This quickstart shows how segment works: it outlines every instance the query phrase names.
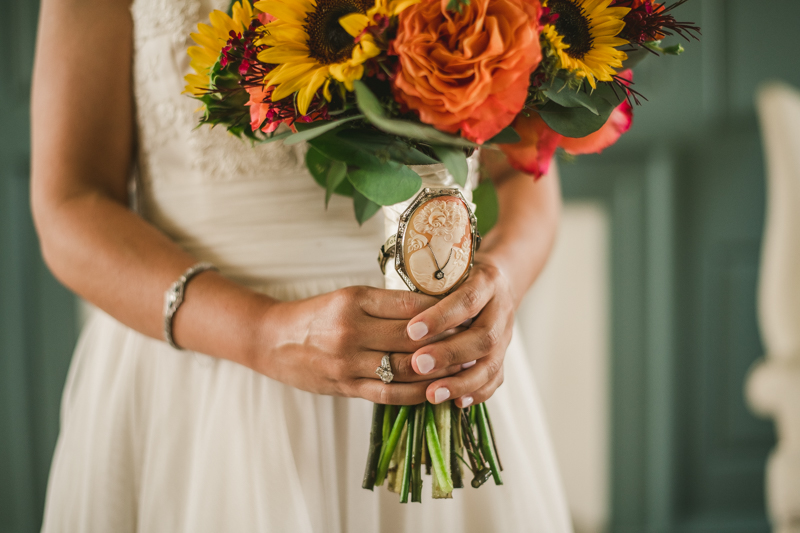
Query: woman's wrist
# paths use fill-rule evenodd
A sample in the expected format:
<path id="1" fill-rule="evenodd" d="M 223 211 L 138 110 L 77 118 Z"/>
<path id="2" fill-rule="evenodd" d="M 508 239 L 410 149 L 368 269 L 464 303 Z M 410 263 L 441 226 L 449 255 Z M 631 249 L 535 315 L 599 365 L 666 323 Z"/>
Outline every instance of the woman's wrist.
<path id="1" fill-rule="evenodd" d="M 175 315 L 173 322 L 173 333 L 177 344 L 183 348 L 230 360 L 251 368 L 257 356 L 263 349 L 262 318 L 276 302 L 267 296 L 235 283 L 212 271 L 208 271 L 198 275 L 193 281 L 187 284 L 184 303 Z"/>

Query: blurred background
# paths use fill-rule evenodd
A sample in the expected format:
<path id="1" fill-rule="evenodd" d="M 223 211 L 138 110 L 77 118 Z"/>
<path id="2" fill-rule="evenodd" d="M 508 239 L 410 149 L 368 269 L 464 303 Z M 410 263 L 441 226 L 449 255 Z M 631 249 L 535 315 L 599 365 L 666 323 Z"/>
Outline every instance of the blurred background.
<path id="1" fill-rule="evenodd" d="M 546 408 L 578 533 L 708 532 L 753 533 L 770 531 L 765 493 L 765 467 L 776 440 L 772 422 L 754 417 L 743 393 L 749 368 L 764 355 L 756 308 L 765 208 L 765 157 L 755 98 L 764 81 L 779 80 L 800 88 L 800 57 L 796 52 L 800 3 L 794 0 L 691 0 L 676 11 L 677 19 L 697 22 L 703 29 L 703 41 L 687 43 L 682 57 L 649 58 L 636 68 L 636 88 L 651 101 L 635 109 L 634 128 L 606 153 L 559 163 L 566 203 L 563 225 L 552 261 L 519 312 L 522 329 Z M 29 210 L 29 94 L 38 1 L 1 0 L 0 43 L 4 58 L 0 76 L 0 533 L 34 532 L 39 529 L 50 460 L 57 436 L 60 395 L 79 328 L 76 298 L 54 280 L 42 262 Z"/>

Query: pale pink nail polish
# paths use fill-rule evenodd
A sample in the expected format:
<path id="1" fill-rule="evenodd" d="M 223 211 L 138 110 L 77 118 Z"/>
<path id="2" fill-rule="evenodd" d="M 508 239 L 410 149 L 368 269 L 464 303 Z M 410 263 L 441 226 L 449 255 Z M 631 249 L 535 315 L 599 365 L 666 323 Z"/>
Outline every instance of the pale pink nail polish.
<path id="1" fill-rule="evenodd" d="M 476 360 L 475 360 L 462 364 L 461 368 L 463 369 L 461 370 L 465 370 L 472 367 L 476 364 Z"/>
<path id="2" fill-rule="evenodd" d="M 433 370 L 435 366 L 435 361 L 433 357 L 428 354 L 421 354 L 416 357 L 416 364 L 418 369 L 421 374 L 427 374 Z"/>
<path id="3" fill-rule="evenodd" d="M 461 398 L 462 408 L 465 408 L 471 405 L 474 401 L 472 396 L 466 395 Z"/>
<path id="4" fill-rule="evenodd" d="M 472 324 L 473 320 L 474 319 L 470 318 L 466 320 L 461 324 L 461 327 L 468 327 Z"/>
<path id="5" fill-rule="evenodd" d="M 438 404 L 443 402 L 450 397 L 450 390 L 444 387 L 436 389 L 434 396 L 434 403 Z"/>
<path id="6" fill-rule="evenodd" d="M 428 326 L 423 322 L 418 322 L 407 327 L 407 331 L 410 338 L 415 341 L 422 339 L 428 332 Z"/>

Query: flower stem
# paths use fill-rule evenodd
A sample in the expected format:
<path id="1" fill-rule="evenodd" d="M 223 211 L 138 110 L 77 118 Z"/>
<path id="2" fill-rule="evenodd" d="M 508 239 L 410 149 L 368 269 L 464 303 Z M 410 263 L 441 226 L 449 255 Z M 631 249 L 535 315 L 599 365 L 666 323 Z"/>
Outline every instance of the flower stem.
<path id="1" fill-rule="evenodd" d="M 425 403 L 415 406 L 413 436 L 413 451 L 411 497 L 411 502 L 422 502 L 422 465 L 423 459 L 422 454 L 424 447 L 424 432 L 425 410 Z"/>
<path id="2" fill-rule="evenodd" d="M 496 485 L 503 485 L 492 441 L 487 418 L 485 403 L 478 404 L 477 418 L 481 449 L 484 457 L 489 464 Z"/>
<path id="3" fill-rule="evenodd" d="M 370 442 L 365 471 L 362 486 L 364 489 L 373 490 L 374 488 L 381 447 L 383 442 L 382 425 L 385 410 L 385 406 L 376 402 L 373 406 L 372 422 L 370 434 Z"/>
<path id="4" fill-rule="evenodd" d="M 408 503 L 409 492 L 412 474 L 413 451 L 415 424 L 415 417 L 408 417 L 406 436 L 405 455 L 403 464 L 402 479 L 400 489 L 400 503 Z"/>
<path id="5" fill-rule="evenodd" d="M 425 423 L 426 437 L 427 445 L 433 468 L 433 472 L 439 485 L 439 489 L 445 493 L 452 492 L 453 486 L 445 461 L 439 439 L 433 412 L 433 405 L 426 403 Z"/>
<path id="6" fill-rule="evenodd" d="M 488 406 L 484 405 L 485 415 L 487 420 L 493 447 L 499 468 L 500 471 L 503 471 L 503 467 L 501 459 L 498 451 L 496 438 L 491 418 L 488 410 Z"/>
<path id="7" fill-rule="evenodd" d="M 452 498 L 452 491 L 453 487 L 451 467 L 451 442 L 452 438 L 451 431 L 451 405 L 452 401 L 447 401 L 433 406 L 434 416 L 436 423 L 437 434 L 443 458 L 443 466 L 451 482 L 449 487 L 442 487 L 439 482 L 439 476 L 435 476 L 433 480 L 432 494 L 434 499 L 441 499 Z"/>
<path id="8" fill-rule="evenodd" d="M 450 461 L 450 467 L 454 488 L 463 488 L 462 470 L 459 461 L 459 456 L 463 450 L 463 443 L 461 427 L 461 409 L 456 407 L 453 402 L 451 412 L 451 438 Z"/>
<path id="9" fill-rule="evenodd" d="M 463 435 L 465 436 L 464 443 L 471 466 L 473 477 L 471 484 L 473 488 L 478 488 L 486 482 L 491 476 L 491 469 L 486 467 L 480 454 L 475 439 L 473 430 L 470 422 L 470 418 L 465 411 L 462 411 L 462 419 Z"/>
<path id="10" fill-rule="evenodd" d="M 398 415 L 393 425 L 388 438 L 384 443 L 382 450 L 375 481 L 375 485 L 382 486 L 385 481 L 391 459 L 399 439 L 410 410 L 410 406 L 402 406 Z"/>

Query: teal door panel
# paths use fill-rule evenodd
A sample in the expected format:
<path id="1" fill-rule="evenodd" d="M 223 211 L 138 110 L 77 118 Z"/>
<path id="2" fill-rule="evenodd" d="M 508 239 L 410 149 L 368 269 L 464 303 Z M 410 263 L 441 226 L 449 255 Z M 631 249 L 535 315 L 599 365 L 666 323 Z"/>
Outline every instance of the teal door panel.
<path id="1" fill-rule="evenodd" d="M 57 436 L 60 399 L 69 362 L 76 339 L 75 297 L 54 279 L 42 261 L 29 207 L 29 91 L 38 3 L 6 0 L 0 3 L 0 43 L 4 56 L 3 68 L 0 72 L 0 533 L 25 533 L 39 531 L 49 467 Z"/>

